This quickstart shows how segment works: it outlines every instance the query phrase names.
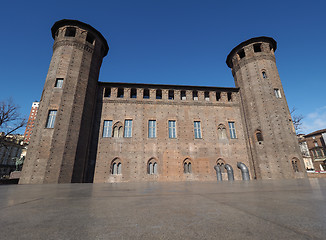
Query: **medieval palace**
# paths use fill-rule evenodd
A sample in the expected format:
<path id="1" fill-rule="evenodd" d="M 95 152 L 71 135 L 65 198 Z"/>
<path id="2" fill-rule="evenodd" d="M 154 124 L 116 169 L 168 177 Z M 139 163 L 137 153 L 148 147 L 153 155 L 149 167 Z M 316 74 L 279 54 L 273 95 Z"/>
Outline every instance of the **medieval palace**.
<path id="1" fill-rule="evenodd" d="M 269 37 L 256 37 L 243 42 L 234 48 L 227 57 L 226 64 L 231 69 L 235 82 L 235 88 L 151 84 L 137 84 L 110 82 L 98 82 L 101 64 L 109 49 L 106 39 L 93 27 L 80 21 L 64 19 L 55 23 L 51 29 L 54 41 L 52 57 L 39 106 L 38 113 L 22 173 L 19 183 L 53 183 L 92 182 L 97 183 L 139 181 L 215 181 L 218 171 L 223 180 L 230 178 L 229 173 L 233 172 L 235 180 L 242 180 L 244 171 L 249 173 L 250 179 L 306 178 L 302 158 L 281 82 L 276 65 L 275 54 L 277 46 L 276 41 Z"/>

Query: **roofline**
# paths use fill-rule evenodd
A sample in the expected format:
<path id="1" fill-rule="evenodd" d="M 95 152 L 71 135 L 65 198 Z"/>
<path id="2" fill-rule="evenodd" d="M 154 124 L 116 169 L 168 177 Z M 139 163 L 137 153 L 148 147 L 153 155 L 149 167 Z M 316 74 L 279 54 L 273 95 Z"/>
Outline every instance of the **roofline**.
<path id="1" fill-rule="evenodd" d="M 99 36 L 99 38 L 103 41 L 105 49 L 104 48 L 104 53 L 103 57 L 105 57 L 107 55 L 109 48 L 108 44 L 106 40 L 101 33 L 90 25 L 83 22 L 77 20 L 67 19 L 63 19 L 54 23 L 54 24 L 51 29 L 51 31 L 53 39 L 55 39 L 55 34 L 58 29 L 59 28 L 66 25 L 74 25 L 79 26 L 83 28 L 89 29 Z"/>
<path id="2" fill-rule="evenodd" d="M 326 131 L 326 129 L 320 129 L 322 130 L 318 130 L 308 134 L 304 135 L 304 137 L 307 137 L 319 134 L 325 133 Z"/>
<path id="3" fill-rule="evenodd" d="M 258 37 L 252 38 L 241 43 L 231 50 L 231 51 L 227 57 L 226 62 L 227 66 L 230 68 L 232 68 L 233 67 L 232 60 L 233 55 L 240 49 L 249 44 L 256 42 L 267 42 L 271 43 L 275 53 L 276 49 L 277 49 L 277 43 L 273 38 L 264 36 L 260 36 L 262 37 Z"/>
<path id="4" fill-rule="evenodd" d="M 239 90 L 239 88 L 233 87 L 224 87 L 204 86 L 199 86 L 183 85 L 179 85 L 159 84 L 153 84 L 137 83 L 133 83 L 113 82 L 99 82 L 101 81 L 97 82 L 101 85 L 122 86 L 134 87 L 147 88 L 151 88 L 174 89 L 191 89 L 210 90 L 208 89 L 221 90 L 227 91 L 238 92 Z"/>

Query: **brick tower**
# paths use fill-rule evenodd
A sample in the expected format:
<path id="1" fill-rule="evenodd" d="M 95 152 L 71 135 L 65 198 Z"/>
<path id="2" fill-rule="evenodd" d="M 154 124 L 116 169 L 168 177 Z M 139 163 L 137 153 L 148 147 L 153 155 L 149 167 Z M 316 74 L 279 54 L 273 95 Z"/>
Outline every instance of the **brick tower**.
<path id="1" fill-rule="evenodd" d="M 252 176 L 258 179 L 271 179 L 302 177 L 306 177 L 302 158 L 292 121 L 277 68 L 274 53 L 276 49 L 277 45 L 274 39 L 267 37 L 256 37 L 243 42 L 234 48 L 227 57 L 226 63 L 232 70 L 236 87 L 240 87 L 241 107 L 241 113 L 245 129 L 245 135 L 247 139 L 247 146 L 251 161 Z"/>
<path id="2" fill-rule="evenodd" d="M 98 78 L 103 57 L 107 55 L 108 49 L 108 45 L 104 37 L 95 29 L 91 26 L 80 21 L 64 19 L 55 23 L 51 29 L 54 40 L 53 53 L 41 99 L 35 126 L 22 172 L 20 183 L 60 183 L 83 182 L 86 170 L 90 143 L 97 90 Z"/>

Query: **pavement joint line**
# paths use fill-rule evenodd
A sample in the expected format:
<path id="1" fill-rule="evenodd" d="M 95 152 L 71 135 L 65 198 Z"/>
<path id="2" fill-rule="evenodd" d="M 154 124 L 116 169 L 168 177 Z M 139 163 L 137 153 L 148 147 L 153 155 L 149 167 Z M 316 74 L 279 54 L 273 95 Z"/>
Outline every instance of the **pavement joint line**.
<path id="1" fill-rule="evenodd" d="M 27 201 L 22 202 L 7 206 L 3 207 L 0 208 L 0 209 L 4 209 L 14 207 L 18 205 L 22 205 L 28 203 L 29 203 L 43 199 L 44 198 L 36 198 L 38 199 L 34 199 Z"/>

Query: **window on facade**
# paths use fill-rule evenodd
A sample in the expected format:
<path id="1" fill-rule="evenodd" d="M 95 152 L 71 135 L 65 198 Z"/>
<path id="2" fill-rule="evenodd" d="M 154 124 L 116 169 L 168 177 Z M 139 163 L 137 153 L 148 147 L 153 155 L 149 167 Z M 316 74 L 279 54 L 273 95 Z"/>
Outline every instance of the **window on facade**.
<path id="1" fill-rule="evenodd" d="M 67 27 L 65 32 L 65 36 L 68 37 L 75 37 L 76 33 L 76 28 L 72 27 Z"/>
<path id="2" fill-rule="evenodd" d="M 257 131 L 256 134 L 256 138 L 258 142 L 262 142 L 263 140 L 263 136 L 261 132 L 262 131 Z"/>
<path id="3" fill-rule="evenodd" d="M 111 97 L 111 89 L 112 88 L 108 87 L 104 89 L 104 97 Z"/>
<path id="4" fill-rule="evenodd" d="M 209 101 L 210 100 L 209 91 L 205 91 L 204 93 L 204 97 L 206 101 Z"/>
<path id="5" fill-rule="evenodd" d="M 143 98 L 145 99 L 149 99 L 150 98 L 150 94 L 149 89 L 144 89 L 143 92 Z"/>
<path id="6" fill-rule="evenodd" d="M 93 44 L 95 39 L 93 35 L 92 34 L 88 32 L 86 37 L 86 41 L 92 44 Z"/>
<path id="7" fill-rule="evenodd" d="M 132 137 L 132 120 L 125 120 L 124 131 L 124 136 L 125 138 L 129 138 Z"/>
<path id="8" fill-rule="evenodd" d="M 158 165 L 155 159 L 151 159 L 148 163 L 147 168 L 147 173 L 151 175 L 154 174 L 154 175 L 158 174 Z"/>
<path id="9" fill-rule="evenodd" d="M 130 98 L 137 98 L 137 89 L 135 88 L 131 88 L 130 94 Z"/>
<path id="10" fill-rule="evenodd" d="M 223 160 L 222 159 L 218 159 L 216 165 L 220 167 L 221 173 L 224 173 L 225 171 L 225 165 Z"/>
<path id="11" fill-rule="evenodd" d="M 124 88 L 118 88 L 117 97 L 118 98 L 123 98 L 124 96 Z"/>
<path id="12" fill-rule="evenodd" d="M 162 99 L 162 90 L 158 89 L 156 91 L 156 99 Z"/>
<path id="13" fill-rule="evenodd" d="M 201 130 L 200 121 L 194 121 L 194 131 L 195 139 L 199 139 L 202 138 Z"/>
<path id="14" fill-rule="evenodd" d="M 226 128 L 223 124 L 220 124 L 218 127 L 218 136 L 220 140 L 225 139 L 227 139 Z"/>
<path id="15" fill-rule="evenodd" d="M 193 92 L 193 100 L 198 100 L 198 93 L 195 89 Z"/>
<path id="16" fill-rule="evenodd" d="M 298 163 L 298 161 L 294 159 L 292 161 L 292 165 L 294 172 L 299 172 Z"/>
<path id="17" fill-rule="evenodd" d="M 229 103 L 231 100 L 232 102 L 232 92 L 228 92 L 227 95 Z"/>
<path id="18" fill-rule="evenodd" d="M 190 159 L 185 159 L 183 163 L 184 171 L 185 174 L 189 174 L 192 173 L 192 168 Z"/>
<path id="19" fill-rule="evenodd" d="M 186 91 L 182 90 L 180 96 L 181 96 L 181 100 L 186 100 Z"/>
<path id="20" fill-rule="evenodd" d="M 263 70 L 262 75 L 265 80 L 267 77 L 267 75 L 265 71 L 264 72 Z"/>
<path id="21" fill-rule="evenodd" d="M 112 136 L 115 138 L 121 138 L 123 135 L 123 127 L 121 122 L 118 122 L 114 124 L 113 128 L 113 132 Z"/>
<path id="22" fill-rule="evenodd" d="M 217 91 L 216 94 L 216 101 L 219 101 L 221 98 L 221 92 Z"/>
<path id="23" fill-rule="evenodd" d="M 322 153 L 321 148 L 316 148 L 315 152 L 316 150 L 316 154 L 317 158 L 321 158 L 323 156 Z"/>
<path id="24" fill-rule="evenodd" d="M 170 100 L 174 100 L 174 90 L 169 90 L 168 93 L 168 99 Z"/>
<path id="25" fill-rule="evenodd" d="M 62 88 L 63 84 L 63 78 L 57 78 L 55 83 L 55 87 L 58 88 Z"/>
<path id="26" fill-rule="evenodd" d="M 55 118 L 56 118 L 57 110 L 50 110 L 48 114 L 47 122 L 46 127 L 47 128 L 54 128 Z"/>
<path id="27" fill-rule="evenodd" d="M 235 123 L 233 122 L 228 122 L 230 134 L 230 138 L 232 139 L 236 139 L 237 137 L 236 136 Z"/>
<path id="28" fill-rule="evenodd" d="M 281 98 L 281 93 L 279 89 L 274 89 L 274 91 L 276 98 Z"/>
<path id="29" fill-rule="evenodd" d="M 254 52 L 261 52 L 261 44 L 255 44 L 253 45 L 254 49 Z"/>
<path id="30" fill-rule="evenodd" d="M 168 121 L 169 133 L 169 138 L 176 138 L 176 121 L 174 120 L 170 120 Z"/>
<path id="31" fill-rule="evenodd" d="M 156 120 L 149 120 L 148 123 L 148 138 L 156 138 Z"/>
<path id="32" fill-rule="evenodd" d="M 112 135 L 112 120 L 104 120 L 103 131 L 103 135 L 101 136 L 106 137 L 111 137 Z"/>
<path id="33" fill-rule="evenodd" d="M 114 159 L 116 160 L 112 161 L 111 166 L 111 174 L 114 175 L 118 175 L 122 174 L 122 165 L 120 159 Z"/>
<path id="34" fill-rule="evenodd" d="M 245 51 L 243 49 L 239 51 L 238 54 L 239 58 L 241 59 L 245 57 Z"/>
<path id="35" fill-rule="evenodd" d="M 314 143 L 315 147 L 318 147 L 318 144 L 316 140 Z"/>

